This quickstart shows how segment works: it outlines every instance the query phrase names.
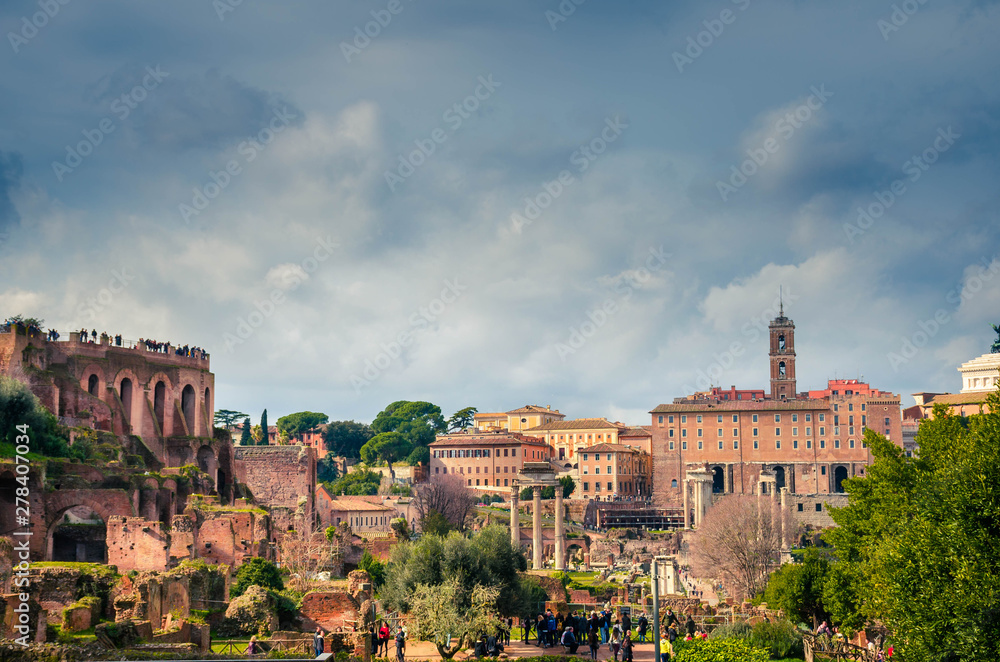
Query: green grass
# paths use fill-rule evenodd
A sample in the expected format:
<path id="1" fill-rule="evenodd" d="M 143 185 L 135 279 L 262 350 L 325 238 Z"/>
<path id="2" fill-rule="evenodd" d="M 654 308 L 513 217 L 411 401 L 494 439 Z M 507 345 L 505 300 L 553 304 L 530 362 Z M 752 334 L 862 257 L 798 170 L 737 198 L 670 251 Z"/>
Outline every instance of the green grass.
<path id="1" fill-rule="evenodd" d="M 0 442 L 0 457 L 7 458 L 9 462 L 13 462 L 12 458 L 14 457 L 16 450 L 15 444 L 3 442 Z M 50 459 L 49 457 L 33 452 L 29 452 L 24 456 L 30 461 L 44 461 Z"/>

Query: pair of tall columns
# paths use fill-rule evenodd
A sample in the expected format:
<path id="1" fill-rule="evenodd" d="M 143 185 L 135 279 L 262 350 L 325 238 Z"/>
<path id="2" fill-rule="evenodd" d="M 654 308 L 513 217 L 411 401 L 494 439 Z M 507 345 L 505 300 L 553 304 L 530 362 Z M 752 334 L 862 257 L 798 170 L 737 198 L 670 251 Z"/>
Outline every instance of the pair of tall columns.
<path id="1" fill-rule="evenodd" d="M 542 486 L 536 485 L 533 489 L 532 567 L 537 570 L 543 568 L 543 553 L 541 498 Z M 559 570 L 565 569 L 565 528 L 564 523 L 562 485 L 557 485 L 555 491 L 555 529 L 554 533 L 555 555 L 555 567 Z M 518 489 L 516 485 L 512 488 L 511 507 L 511 539 L 513 545 L 520 546 L 520 532 L 518 506 Z"/>

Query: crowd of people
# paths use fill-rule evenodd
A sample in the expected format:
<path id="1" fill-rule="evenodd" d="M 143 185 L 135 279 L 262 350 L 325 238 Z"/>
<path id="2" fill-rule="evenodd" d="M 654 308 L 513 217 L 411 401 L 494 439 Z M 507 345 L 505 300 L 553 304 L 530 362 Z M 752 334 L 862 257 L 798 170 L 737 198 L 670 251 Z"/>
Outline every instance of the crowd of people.
<path id="1" fill-rule="evenodd" d="M 130 348 L 137 349 L 141 346 L 148 352 L 168 354 L 204 360 L 208 360 L 209 354 L 203 348 L 191 345 L 175 346 L 168 342 L 163 342 L 151 339 L 141 339 Z M 100 343 L 120 347 L 127 346 L 130 341 L 125 341 L 120 333 L 112 336 L 104 332 L 99 335 L 95 328 L 91 330 L 82 329 L 70 335 L 80 338 L 78 342 L 96 344 L 100 337 Z M 47 340 L 54 341 L 59 339 L 60 335 L 55 329 L 50 329 L 47 333 Z"/>

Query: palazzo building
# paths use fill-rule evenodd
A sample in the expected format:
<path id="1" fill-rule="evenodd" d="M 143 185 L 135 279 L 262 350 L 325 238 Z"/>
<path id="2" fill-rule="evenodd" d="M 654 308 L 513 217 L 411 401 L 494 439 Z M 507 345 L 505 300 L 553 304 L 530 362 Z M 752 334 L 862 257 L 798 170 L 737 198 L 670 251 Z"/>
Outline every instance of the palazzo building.
<path id="1" fill-rule="evenodd" d="M 671 404 L 661 404 L 652 410 L 653 501 L 660 506 L 682 505 L 687 470 L 707 469 L 711 473 L 713 494 L 737 493 L 754 494 L 762 471 L 773 473 L 778 491 L 785 486 L 791 494 L 819 494 L 843 492 L 843 480 L 863 474 L 872 457 L 863 439 L 865 429 L 873 429 L 902 446 L 900 396 L 875 389 L 860 380 L 830 379 L 825 389 L 799 393 L 796 378 L 795 324 L 781 312 L 769 325 L 769 355 L 770 383 L 769 396 L 761 389 L 712 391 L 679 398 Z"/>

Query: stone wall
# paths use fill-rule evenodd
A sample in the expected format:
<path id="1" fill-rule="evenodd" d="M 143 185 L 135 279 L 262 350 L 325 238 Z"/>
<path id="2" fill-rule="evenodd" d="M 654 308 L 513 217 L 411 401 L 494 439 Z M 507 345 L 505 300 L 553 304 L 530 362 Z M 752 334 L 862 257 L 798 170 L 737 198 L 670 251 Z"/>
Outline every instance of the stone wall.
<path id="1" fill-rule="evenodd" d="M 823 528 L 836 526 L 830 515 L 829 509 L 831 506 L 841 508 L 848 505 L 848 495 L 843 493 L 835 493 L 833 494 L 817 494 L 799 495 L 789 494 L 786 498 L 787 507 L 795 520 L 800 524 L 817 528 Z M 802 510 L 797 509 L 801 503 Z M 816 510 L 817 504 L 821 510 Z"/>
<path id="2" fill-rule="evenodd" d="M 300 610 L 303 620 L 303 631 L 313 631 L 318 626 L 329 632 L 344 632 L 351 631 L 355 622 L 358 618 L 359 602 L 348 593 L 344 591 L 313 591 L 303 597 L 302 606 Z"/>
<path id="3" fill-rule="evenodd" d="M 170 552 L 170 536 L 159 521 L 150 521 L 144 518 L 113 516 L 107 521 L 107 537 L 108 563 L 117 567 L 120 572 L 149 570 L 158 571 L 166 570 L 169 566 Z"/>
<path id="4" fill-rule="evenodd" d="M 294 517 L 301 516 L 311 523 L 314 512 L 316 477 L 316 462 L 315 449 L 305 446 L 238 446 L 234 448 L 235 458 L 235 470 L 238 481 L 248 487 L 256 503 L 266 508 L 281 508 Z M 273 520 L 280 530 L 285 530 L 296 523 L 282 521 L 286 518 L 274 515 Z"/>

